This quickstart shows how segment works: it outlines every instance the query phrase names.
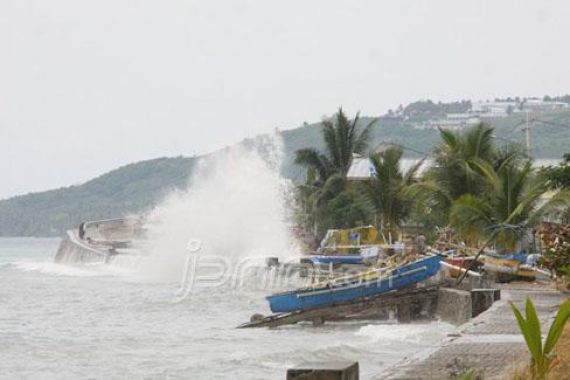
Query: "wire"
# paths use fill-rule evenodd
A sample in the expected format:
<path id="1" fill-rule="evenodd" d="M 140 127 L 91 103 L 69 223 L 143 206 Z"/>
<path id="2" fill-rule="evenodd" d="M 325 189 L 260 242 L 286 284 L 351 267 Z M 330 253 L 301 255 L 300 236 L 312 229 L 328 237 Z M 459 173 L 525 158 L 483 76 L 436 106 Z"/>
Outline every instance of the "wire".
<path id="1" fill-rule="evenodd" d="M 570 125 L 566 124 L 549 121 L 544 120 L 535 118 L 534 120 L 540 122 L 540 123 L 549 125 L 558 126 L 569 128 L 570 128 Z"/>
<path id="2" fill-rule="evenodd" d="M 390 145 L 402 148 L 402 149 L 411 151 L 426 156 L 431 156 L 432 154 L 417 150 L 404 145 L 399 143 L 393 142 L 382 141 L 373 148 L 372 151 L 376 151 L 380 146 L 385 145 Z"/>

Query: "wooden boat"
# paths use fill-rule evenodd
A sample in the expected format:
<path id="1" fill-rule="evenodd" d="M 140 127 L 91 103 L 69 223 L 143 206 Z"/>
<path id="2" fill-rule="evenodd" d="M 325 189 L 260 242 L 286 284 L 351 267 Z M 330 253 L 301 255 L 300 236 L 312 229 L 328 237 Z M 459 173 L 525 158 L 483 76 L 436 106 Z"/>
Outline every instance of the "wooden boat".
<path id="1" fill-rule="evenodd" d="M 470 268 L 475 271 L 479 270 L 481 265 L 477 262 L 474 262 L 474 257 L 468 256 L 450 256 L 444 261 L 455 267 L 450 269 L 449 273 L 451 278 L 458 278 L 462 273 L 461 269 L 465 269 L 465 270 Z"/>
<path id="2" fill-rule="evenodd" d="M 321 242 L 316 254 L 308 257 L 309 261 L 314 264 L 366 264 L 375 263 L 379 256 L 383 256 L 385 252 L 400 253 L 404 251 L 404 246 L 401 244 L 386 244 L 384 239 L 376 228 L 372 226 L 364 226 L 345 229 L 329 229 Z"/>
<path id="3" fill-rule="evenodd" d="M 270 305 L 272 312 L 288 312 L 318 308 L 349 302 L 362 298 L 374 296 L 413 285 L 434 275 L 439 271 L 442 256 L 428 256 L 393 268 L 379 268 L 354 276 L 350 276 L 329 281 L 310 287 L 276 294 L 266 297 Z"/>
<path id="4" fill-rule="evenodd" d="M 518 277 L 533 279 L 536 275 L 535 269 L 527 265 L 526 266 L 527 255 L 523 253 L 512 253 L 514 254 L 500 255 L 486 255 L 483 257 L 484 267 L 485 271 L 496 274 L 497 280 L 506 281 Z"/>
<path id="5" fill-rule="evenodd" d="M 364 264 L 364 257 L 361 255 L 339 255 L 335 256 L 329 255 L 310 255 L 309 260 L 314 264 Z"/>

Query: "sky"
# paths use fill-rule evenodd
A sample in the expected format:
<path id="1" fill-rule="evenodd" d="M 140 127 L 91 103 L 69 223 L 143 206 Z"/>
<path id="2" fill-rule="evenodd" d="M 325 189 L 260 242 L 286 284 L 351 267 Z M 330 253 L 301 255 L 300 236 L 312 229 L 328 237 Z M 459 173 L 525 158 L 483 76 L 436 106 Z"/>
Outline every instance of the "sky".
<path id="1" fill-rule="evenodd" d="M 535 96 L 570 93 L 568 37 L 570 33 L 570 5 L 569 1 L 393 0 L 376 1 L 288 0 L 228 1 L 154 0 L 0 0 L 0 198 L 80 183 L 120 166 L 140 160 L 165 156 L 196 155 L 219 149 L 253 135 L 300 126 L 304 121 L 315 122 L 342 106 L 351 114 L 359 110 L 365 115 L 379 115 L 402 104 L 421 99 L 441 100 L 490 99 L 500 96 Z"/>

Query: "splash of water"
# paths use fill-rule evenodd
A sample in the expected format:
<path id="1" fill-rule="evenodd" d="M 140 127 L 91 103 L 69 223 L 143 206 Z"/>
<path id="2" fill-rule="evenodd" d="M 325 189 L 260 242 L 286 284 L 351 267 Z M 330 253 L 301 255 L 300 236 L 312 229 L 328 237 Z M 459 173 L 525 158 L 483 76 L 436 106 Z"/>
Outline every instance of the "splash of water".
<path id="1" fill-rule="evenodd" d="M 297 254 L 286 223 L 287 215 L 286 200 L 292 185 L 279 176 L 280 144 L 273 139 L 266 140 L 255 149 L 240 147 L 228 149 L 202 161 L 192 178 L 187 190 L 173 192 L 148 215 L 147 232 L 143 249 L 151 254 L 140 263 L 140 271 L 143 276 L 166 281 L 178 281 L 181 277 L 186 258 L 186 245 L 191 238 L 201 240 L 200 255 L 218 258 L 226 264 L 235 265 L 247 258 L 266 256 L 291 257 Z"/>

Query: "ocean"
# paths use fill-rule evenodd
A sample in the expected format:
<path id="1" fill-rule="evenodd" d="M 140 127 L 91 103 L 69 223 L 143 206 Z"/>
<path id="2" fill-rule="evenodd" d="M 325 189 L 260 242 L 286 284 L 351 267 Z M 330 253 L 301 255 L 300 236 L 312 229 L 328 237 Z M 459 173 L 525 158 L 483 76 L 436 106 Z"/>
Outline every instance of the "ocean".
<path id="1" fill-rule="evenodd" d="M 196 289 L 181 301 L 176 298 L 179 282 L 142 279 L 137 275 L 137 266 L 130 262 L 120 264 L 62 265 L 53 262 L 60 239 L 20 238 L 2 238 L 0 244 L 0 379 L 57 379 L 284 379 L 287 369 L 303 362 L 341 360 L 359 361 L 362 379 L 368 379 L 405 358 L 439 344 L 453 328 L 445 323 L 433 322 L 407 324 L 373 321 L 362 321 L 346 323 L 327 323 L 323 326 L 297 325 L 273 329 L 235 329 L 238 324 L 248 321 L 253 313 L 270 313 L 264 298 L 269 290 L 249 284 L 238 287 L 222 284 L 213 287 Z"/>

